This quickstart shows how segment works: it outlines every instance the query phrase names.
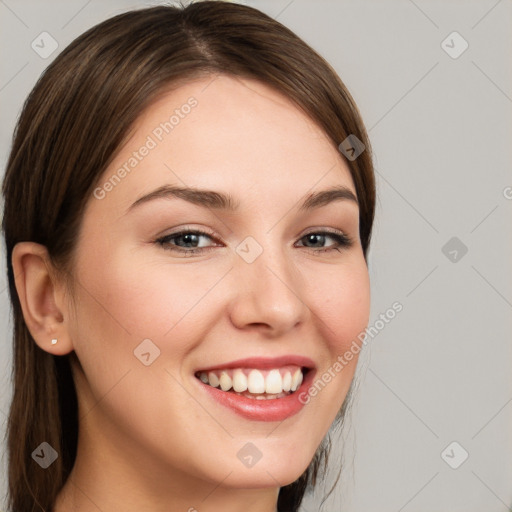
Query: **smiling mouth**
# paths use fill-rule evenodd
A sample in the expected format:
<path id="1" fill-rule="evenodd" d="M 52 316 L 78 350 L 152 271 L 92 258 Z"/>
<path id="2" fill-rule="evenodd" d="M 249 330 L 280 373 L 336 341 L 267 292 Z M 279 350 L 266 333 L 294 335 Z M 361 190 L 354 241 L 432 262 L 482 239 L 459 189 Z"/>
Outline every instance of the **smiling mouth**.
<path id="1" fill-rule="evenodd" d="M 199 371 L 195 373 L 195 377 L 199 379 L 203 384 L 219 389 L 224 392 L 231 393 L 258 400 L 270 400 L 282 398 L 294 393 L 300 386 L 310 368 L 294 365 L 287 365 L 282 367 L 270 369 L 243 368 L 211 370 L 207 371 Z"/>

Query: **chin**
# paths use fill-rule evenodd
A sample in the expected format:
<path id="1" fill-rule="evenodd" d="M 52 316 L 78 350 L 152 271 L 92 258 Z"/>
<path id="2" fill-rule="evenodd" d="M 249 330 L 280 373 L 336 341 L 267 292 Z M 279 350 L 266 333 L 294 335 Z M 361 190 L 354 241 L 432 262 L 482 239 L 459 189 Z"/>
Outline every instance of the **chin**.
<path id="1" fill-rule="evenodd" d="M 301 476 L 308 466 L 309 463 L 303 467 L 283 468 L 276 468 L 272 466 L 263 466 L 257 470 L 255 467 L 246 471 L 238 470 L 233 472 L 226 481 L 225 484 L 233 488 L 256 489 L 282 487 L 291 484 Z"/>
<path id="2" fill-rule="evenodd" d="M 294 482 L 302 475 L 309 465 L 315 454 L 314 450 L 308 457 L 297 445 L 292 451 L 284 451 L 274 450 L 267 459 L 262 453 L 260 460 L 251 461 L 252 465 L 244 465 L 237 457 L 234 462 L 226 465 L 226 473 L 231 472 L 230 476 L 225 483 L 236 488 L 245 488 L 249 489 L 266 488 L 279 486 L 280 487 L 288 485 Z M 214 476 L 218 479 L 218 473 Z"/>

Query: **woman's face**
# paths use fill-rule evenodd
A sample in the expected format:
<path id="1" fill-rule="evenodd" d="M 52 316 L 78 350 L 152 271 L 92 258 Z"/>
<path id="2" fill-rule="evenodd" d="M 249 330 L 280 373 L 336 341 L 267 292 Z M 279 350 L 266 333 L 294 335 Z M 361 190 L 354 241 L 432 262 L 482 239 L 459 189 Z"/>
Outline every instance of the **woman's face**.
<path id="1" fill-rule="evenodd" d="M 306 469 L 344 400 L 354 374 L 358 355 L 340 369 L 339 360 L 366 327 L 369 313 L 369 277 L 360 242 L 356 191 L 345 161 L 322 131 L 287 99 L 259 82 L 222 76 L 189 82 L 162 97 L 140 116 L 132 136 L 103 175 L 87 205 L 76 250 L 74 307 L 68 324 L 74 349 L 82 367 L 75 372 L 81 415 L 80 443 L 91 453 L 101 453 L 102 460 L 144 468 L 152 484 L 195 478 L 229 487 L 255 488 L 288 485 Z M 221 388 L 250 386 L 251 397 L 214 387 L 218 378 Z M 339 193 L 304 205 L 311 196 L 337 187 Z M 252 396 L 265 388 L 274 396 L 266 400 Z M 329 374 L 311 396 L 307 395 L 311 385 Z M 300 383 L 294 394 L 285 390 Z M 168 192 L 171 187 L 190 190 Z M 230 204 L 220 198 L 229 195 Z"/>

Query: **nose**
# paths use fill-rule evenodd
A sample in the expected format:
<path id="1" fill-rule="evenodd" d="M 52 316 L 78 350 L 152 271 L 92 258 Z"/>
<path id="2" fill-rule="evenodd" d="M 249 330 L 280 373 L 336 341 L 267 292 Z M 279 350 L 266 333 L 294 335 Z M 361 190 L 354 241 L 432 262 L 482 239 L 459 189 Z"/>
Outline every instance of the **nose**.
<path id="1" fill-rule="evenodd" d="M 235 258 L 235 267 L 232 277 L 235 290 L 230 306 L 230 315 L 232 323 L 239 329 L 259 328 L 266 336 L 275 337 L 281 336 L 305 321 L 310 313 L 304 294 L 304 281 L 298 271 L 287 257 L 283 248 L 272 250 L 263 247 L 263 252 L 253 261 L 249 263 L 236 253 Z"/>

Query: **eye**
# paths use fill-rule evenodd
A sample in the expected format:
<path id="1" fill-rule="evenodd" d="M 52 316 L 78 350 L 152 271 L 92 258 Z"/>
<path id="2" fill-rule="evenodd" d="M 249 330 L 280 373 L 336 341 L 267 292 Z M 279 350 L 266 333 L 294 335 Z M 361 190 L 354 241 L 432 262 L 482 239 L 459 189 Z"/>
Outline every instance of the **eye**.
<path id="1" fill-rule="evenodd" d="M 204 231 L 196 230 L 185 230 L 165 236 L 156 240 L 155 242 L 162 246 L 165 250 L 169 250 L 180 253 L 187 254 L 196 254 L 212 248 L 215 246 L 209 246 L 205 241 L 206 239 L 213 240 L 214 238 L 212 234 Z"/>
<path id="2" fill-rule="evenodd" d="M 352 244 L 352 240 L 345 234 L 341 232 L 321 231 L 317 232 L 312 232 L 305 235 L 300 240 L 305 240 L 309 244 L 313 244 L 313 249 L 319 248 L 319 245 L 324 245 L 328 239 L 334 240 L 334 243 L 326 247 L 321 247 L 313 252 L 326 252 L 335 250 L 339 252 L 344 248 L 349 248 Z"/>
<path id="3" fill-rule="evenodd" d="M 183 230 L 178 232 L 169 234 L 154 241 L 164 249 L 183 254 L 185 256 L 201 253 L 221 245 L 214 245 L 208 244 L 208 240 L 216 240 L 213 234 L 206 231 L 196 230 Z M 339 252 L 344 248 L 350 247 L 353 242 L 348 236 L 341 232 L 320 231 L 311 232 L 302 237 L 299 241 L 305 241 L 307 245 L 300 245 L 298 246 L 313 249 L 314 253 L 327 252 L 335 250 Z M 334 240 L 334 243 L 324 246 L 328 240 Z"/>

